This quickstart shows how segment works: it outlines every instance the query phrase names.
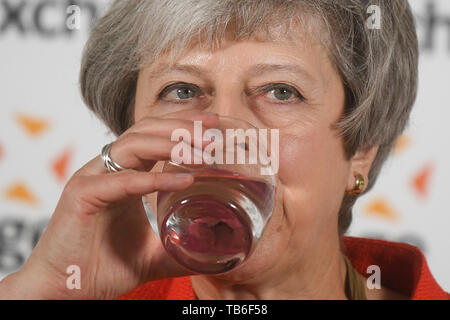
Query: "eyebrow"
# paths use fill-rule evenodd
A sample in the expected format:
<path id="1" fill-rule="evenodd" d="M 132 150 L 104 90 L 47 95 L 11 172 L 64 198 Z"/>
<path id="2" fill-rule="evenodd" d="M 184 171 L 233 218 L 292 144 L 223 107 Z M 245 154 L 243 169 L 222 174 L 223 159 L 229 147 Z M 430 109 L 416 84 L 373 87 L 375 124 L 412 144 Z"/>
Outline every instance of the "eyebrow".
<path id="1" fill-rule="evenodd" d="M 171 72 L 179 72 L 193 74 L 199 76 L 209 73 L 209 72 L 202 68 L 194 65 L 190 65 L 172 64 L 174 65 L 166 64 L 159 64 L 155 69 L 150 72 L 150 77 L 158 77 L 162 75 L 163 74 Z"/>
<path id="2" fill-rule="evenodd" d="M 302 76 L 302 77 L 312 81 L 315 78 L 311 74 L 299 66 L 295 64 L 256 64 L 248 70 L 248 75 L 253 76 L 260 76 L 266 73 L 273 73 L 278 72 L 293 73 Z"/>
<path id="3" fill-rule="evenodd" d="M 312 81 L 316 80 L 312 75 L 305 70 L 299 66 L 295 64 L 263 64 L 257 64 L 252 66 L 246 73 L 249 76 L 260 76 L 266 73 L 273 73 L 278 72 L 293 73 L 299 75 L 308 80 Z M 178 72 L 192 74 L 200 77 L 206 74 L 210 74 L 210 71 L 198 66 L 192 65 L 172 64 L 174 65 L 164 64 L 159 64 L 154 70 L 150 71 L 150 77 L 158 77 L 165 73 L 172 72 Z"/>

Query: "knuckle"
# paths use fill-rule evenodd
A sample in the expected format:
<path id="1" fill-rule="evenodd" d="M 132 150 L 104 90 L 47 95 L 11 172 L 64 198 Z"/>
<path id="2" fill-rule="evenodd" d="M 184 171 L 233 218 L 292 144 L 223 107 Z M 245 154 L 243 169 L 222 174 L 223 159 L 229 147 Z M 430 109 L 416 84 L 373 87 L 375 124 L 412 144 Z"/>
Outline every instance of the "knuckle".
<path id="1" fill-rule="evenodd" d="M 150 125 L 154 124 L 155 118 L 151 116 L 145 116 L 136 123 L 134 127 L 137 129 L 142 127 L 146 127 Z"/>
<path id="2" fill-rule="evenodd" d="M 127 197 L 130 197 L 134 195 L 133 188 L 133 183 L 130 182 L 137 178 L 137 173 L 136 173 L 132 170 L 126 170 L 121 172 L 117 173 L 117 178 L 116 180 L 118 185 L 123 191 Z"/>
<path id="3" fill-rule="evenodd" d="M 139 138 L 140 134 L 136 132 L 130 132 L 126 134 L 125 134 L 118 139 L 114 144 L 113 147 L 115 146 L 118 147 L 125 147 L 137 140 Z"/>
<path id="4" fill-rule="evenodd" d="M 77 194 L 82 190 L 85 185 L 85 179 L 83 176 L 79 175 L 74 175 L 67 183 L 64 189 L 63 193 L 71 195 Z"/>
<path id="5" fill-rule="evenodd" d="M 83 214 L 92 211 L 89 205 L 89 197 L 94 195 L 86 194 L 86 188 L 89 183 L 88 177 L 82 176 L 73 176 L 66 185 L 63 192 L 63 197 L 65 200 L 64 202 L 72 209 L 68 211 L 78 214 Z"/>
<path id="6" fill-rule="evenodd" d="M 161 174 L 157 173 L 154 173 L 149 176 L 149 184 L 150 184 L 152 188 L 157 188 L 161 183 L 163 178 L 162 178 Z"/>
<path id="7" fill-rule="evenodd" d="M 134 133 L 129 133 L 121 137 L 115 142 L 111 148 L 110 152 L 110 156 L 122 166 L 125 167 L 132 167 L 136 164 L 134 155 L 137 151 L 139 147 L 139 142 L 141 138 L 141 134 L 132 132 Z"/>

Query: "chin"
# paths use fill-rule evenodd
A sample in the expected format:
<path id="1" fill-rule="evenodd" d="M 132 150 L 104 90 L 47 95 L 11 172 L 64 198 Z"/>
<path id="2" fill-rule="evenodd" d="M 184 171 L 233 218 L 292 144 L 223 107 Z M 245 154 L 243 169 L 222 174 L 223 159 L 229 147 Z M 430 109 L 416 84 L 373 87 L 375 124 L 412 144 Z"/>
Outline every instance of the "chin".
<path id="1" fill-rule="evenodd" d="M 281 239 L 277 239 L 273 237 L 269 237 L 265 239 L 263 237 L 253 253 L 247 260 L 235 268 L 227 272 L 213 275 L 213 277 L 221 280 L 239 283 L 250 283 L 257 278 L 259 278 L 269 271 L 274 269 L 280 261 L 283 250 L 275 250 L 275 248 L 282 248 L 276 245 Z"/>

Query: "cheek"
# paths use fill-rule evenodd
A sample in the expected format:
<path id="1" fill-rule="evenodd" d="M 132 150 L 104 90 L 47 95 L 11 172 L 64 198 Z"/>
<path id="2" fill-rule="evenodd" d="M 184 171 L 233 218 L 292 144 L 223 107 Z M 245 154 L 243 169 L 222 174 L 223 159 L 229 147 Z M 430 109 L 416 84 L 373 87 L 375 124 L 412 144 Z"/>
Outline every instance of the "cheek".
<path id="1" fill-rule="evenodd" d="M 155 103 L 154 92 L 145 89 L 148 88 L 152 88 L 151 84 L 144 80 L 146 76 L 139 76 L 138 78 L 136 92 L 134 111 L 134 119 L 136 123 L 143 118 L 149 116 L 158 116 L 155 108 L 150 107 Z"/>
<path id="2" fill-rule="evenodd" d="M 302 135 L 286 135 L 280 139 L 280 161 L 279 180 L 283 187 L 283 204 L 287 220 L 297 226 L 300 220 L 303 225 L 311 227 L 312 224 L 335 221 L 347 183 L 347 173 L 349 169 L 349 163 L 345 158 L 341 140 L 333 135 L 333 132 L 324 128 L 320 128 Z"/>
<path id="3" fill-rule="evenodd" d="M 149 100 L 139 92 L 141 91 L 138 90 L 135 102 L 134 111 L 134 121 L 135 123 L 144 118 L 145 117 L 154 115 L 153 114 L 153 109 L 149 107 L 151 105 L 151 101 L 147 101 Z"/>
<path id="4" fill-rule="evenodd" d="M 299 135 L 299 130 L 293 135 L 280 132 L 280 167 L 278 173 L 277 196 L 275 210 L 265 230 L 262 240 L 249 263 L 248 270 L 253 270 L 277 263 L 286 248 L 293 252 L 302 252 L 306 239 L 315 239 L 324 234 L 331 234 L 332 230 L 337 231 L 337 215 L 346 185 L 345 173 L 348 168 L 339 139 L 332 137 L 331 130 L 327 136 L 323 127 L 313 131 L 310 127 L 307 133 Z"/>

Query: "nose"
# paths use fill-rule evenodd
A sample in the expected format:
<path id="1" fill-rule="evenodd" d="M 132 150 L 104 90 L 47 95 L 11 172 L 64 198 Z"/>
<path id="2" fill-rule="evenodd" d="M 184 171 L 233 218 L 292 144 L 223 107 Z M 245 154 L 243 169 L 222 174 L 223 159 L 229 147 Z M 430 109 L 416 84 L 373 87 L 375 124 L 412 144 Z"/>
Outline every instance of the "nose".
<path id="1" fill-rule="evenodd" d="M 255 117 L 248 103 L 244 90 L 237 87 L 225 89 L 217 88 L 214 96 L 213 97 L 212 101 L 206 110 L 210 112 L 216 113 L 220 116 L 223 116 L 235 118 L 252 122 L 251 120 Z"/>

